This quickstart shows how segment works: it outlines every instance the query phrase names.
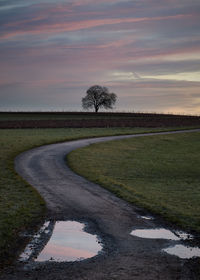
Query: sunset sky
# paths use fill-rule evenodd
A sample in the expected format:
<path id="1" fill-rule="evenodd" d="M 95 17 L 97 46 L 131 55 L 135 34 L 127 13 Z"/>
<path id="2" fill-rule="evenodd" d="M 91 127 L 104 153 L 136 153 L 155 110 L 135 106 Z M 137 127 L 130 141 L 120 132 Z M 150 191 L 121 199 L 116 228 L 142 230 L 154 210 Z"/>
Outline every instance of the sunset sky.
<path id="1" fill-rule="evenodd" d="M 200 114 L 200 0 L 70 0 L 0 0 L 0 110 L 28 110 L 53 110 L 82 111 L 81 100 L 89 86 L 97 84 L 108 87 L 111 92 L 115 92 L 118 97 L 115 110 L 120 111 L 129 111 L 195 114 Z"/>

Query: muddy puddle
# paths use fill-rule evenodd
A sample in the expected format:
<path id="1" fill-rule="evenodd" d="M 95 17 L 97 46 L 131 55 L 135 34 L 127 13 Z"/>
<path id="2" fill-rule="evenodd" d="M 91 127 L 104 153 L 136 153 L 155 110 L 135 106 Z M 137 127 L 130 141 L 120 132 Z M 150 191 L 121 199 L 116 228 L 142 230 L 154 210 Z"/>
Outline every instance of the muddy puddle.
<path id="1" fill-rule="evenodd" d="M 138 216 L 138 218 L 141 218 L 147 220 L 153 220 L 154 218 L 154 217 L 147 215 L 144 216 L 143 214 L 142 216 Z"/>
<path id="2" fill-rule="evenodd" d="M 143 238 L 156 239 L 166 239 L 173 240 L 177 241 L 182 239 L 183 240 L 189 240 L 193 239 L 193 236 L 191 234 L 185 233 L 186 232 L 176 230 L 174 231 L 173 232 L 167 229 L 161 228 L 157 228 L 153 229 L 138 229 L 131 231 L 131 235 Z"/>
<path id="3" fill-rule="evenodd" d="M 196 257 L 200 257 L 200 248 L 196 247 L 192 247 L 180 244 L 175 245 L 175 246 L 164 249 L 162 250 L 165 252 L 169 254 L 177 256 L 183 259 L 188 259 Z"/>
<path id="4" fill-rule="evenodd" d="M 46 222 L 39 232 L 34 236 L 32 241 L 29 243 L 20 257 L 20 261 L 30 261 L 30 260 L 38 262 L 51 261 L 62 262 L 77 261 L 82 260 L 93 257 L 99 253 L 103 249 L 96 235 L 93 235 L 84 231 L 85 224 L 73 221 L 60 221 L 58 222 Z"/>
<path id="5" fill-rule="evenodd" d="M 158 228 L 154 229 L 139 229 L 133 230 L 130 234 L 141 238 L 156 239 L 164 239 L 176 241 L 180 241 L 189 240 L 193 239 L 193 236 L 184 232 L 180 231 L 175 231 L 173 232 L 169 230 L 162 228 Z M 174 255 L 180 258 L 187 259 L 193 258 L 196 257 L 200 257 L 200 248 L 196 247 L 192 247 L 185 245 L 181 244 L 178 244 L 161 250 L 169 254 Z"/>
<path id="6" fill-rule="evenodd" d="M 182 239 L 180 237 L 169 230 L 162 228 L 156 229 L 137 229 L 132 231 L 131 234 L 131 235 L 143 238 L 156 239 L 167 239 L 174 240 L 178 240 Z"/>

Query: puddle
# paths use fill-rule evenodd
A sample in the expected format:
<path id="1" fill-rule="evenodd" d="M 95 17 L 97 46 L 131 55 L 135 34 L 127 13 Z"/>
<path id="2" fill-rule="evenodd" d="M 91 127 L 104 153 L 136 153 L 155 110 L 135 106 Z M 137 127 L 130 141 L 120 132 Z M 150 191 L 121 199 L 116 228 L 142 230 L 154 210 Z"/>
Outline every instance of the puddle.
<path id="1" fill-rule="evenodd" d="M 131 235 L 143 238 L 154 239 L 167 239 L 176 241 L 185 240 L 190 240 L 194 238 L 192 235 L 181 231 L 174 231 L 174 234 L 172 231 L 162 228 L 159 228 L 155 229 L 140 229 L 134 230 L 130 233 Z M 177 256 L 183 259 L 189 259 L 195 257 L 200 257 L 200 248 L 196 247 L 192 247 L 180 244 L 177 244 L 177 245 L 163 249 L 161 250 L 169 254 Z"/>
<path id="2" fill-rule="evenodd" d="M 193 239 L 193 236 L 190 234 L 186 233 L 182 231 L 177 231 L 177 230 L 173 232 L 169 230 L 162 228 L 158 228 L 154 229 L 139 229 L 131 231 L 131 235 L 143 238 L 156 239 L 167 239 L 176 241 L 181 240 L 189 240 Z M 144 217 L 146 219 L 150 219 L 145 216 Z"/>
<path id="3" fill-rule="evenodd" d="M 196 247 L 192 247 L 181 245 L 175 245 L 175 246 L 164 249 L 162 250 L 165 252 L 169 254 L 177 256 L 183 259 L 188 259 L 196 257 L 200 257 L 200 248 Z"/>
<path id="4" fill-rule="evenodd" d="M 167 239 L 174 240 L 178 240 L 182 239 L 169 230 L 161 228 L 159 229 L 146 229 L 134 230 L 130 233 L 131 235 L 143 238 L 156 239 Z"/>
<path id="5" fill-rule="evenodd" d="M 97 236 L 88 233 L 84 231 L 85 224 L 77 222 L 71 221 L 60 221 L 55 223 L 52 229 L 47 228 L 50 226 L 43 226 L 42 230 L 43 234 L 50 235 L 51 237 L 44 248 L 33 258 L 36 262 L 51 261 L 61 262 L 66 261 L 75 261 L 90 258 L 98 254 L 102 247 L 99 243 Z M 24 253 L 19 258 L 24 261 L 31 259 L 32 249 L 32 244 L 37 244 L 41 234 L 41 229 L 40 232 L 34 236 L 33 241 L 27 247 Z"/>
<path id="6" fill-rule="evenodd" d="M 151 216 L 140 216 L 138 217 L 144 219 L 148 220 L 152 220 L 155 219 Z"/>

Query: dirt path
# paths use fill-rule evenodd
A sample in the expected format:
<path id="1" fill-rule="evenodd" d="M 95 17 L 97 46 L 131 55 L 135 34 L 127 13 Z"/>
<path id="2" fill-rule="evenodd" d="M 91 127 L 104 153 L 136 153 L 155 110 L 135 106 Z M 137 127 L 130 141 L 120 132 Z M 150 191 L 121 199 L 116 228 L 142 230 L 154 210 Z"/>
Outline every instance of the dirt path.
<path id="1" fill-rule="evenodd" d="M 44 146 L 30 150 L 19 155 L 16 159 L 16 170 L 21 176 L 39 191 L 46 201 L 47 207 L 47 219 L 86 221 L 91 225 L 91 231 L 99 234 L 104 244 L 104 253 L 94 258 L 79 262 L 69 263 L 46 263 L 35 268 L 31 267 L 24 269 L 22 265 L 16 264 L 14 270 L 2 276 L 2 279 L 17 280 L 41 279 L 55 280 L 88 279 L 92 280 L 103 279 L 117 279 L 121 280 L 132 279 L 147 280 L 164 279 L 195 279 L 190 269 L 190 261 L 182 260 L 174 256 L 168 255 L 160 250 L 174 244 L 174 241 L 162 239 L 144 239 L 132 236 L 129 234 L 133 228 L 155 228 L 161 226 L 161 221 L 157 220 L 146 220 L 138 217 L 138 213 L 139 209 L 125 202 L 99 186 L 86 180 L 75 174 L 66 166 L 65 159 L 66 154 L 77 148 L 86 146 L 95 143 L 111 140 L 152 135 L 151 133 L 125 136 L 118 136 L 80 140 Z M 167 134 L 165 131 L 164 133 L 154 133 L 153 135 Z M 183 133 L 180 131 L 171 133 Z"/>

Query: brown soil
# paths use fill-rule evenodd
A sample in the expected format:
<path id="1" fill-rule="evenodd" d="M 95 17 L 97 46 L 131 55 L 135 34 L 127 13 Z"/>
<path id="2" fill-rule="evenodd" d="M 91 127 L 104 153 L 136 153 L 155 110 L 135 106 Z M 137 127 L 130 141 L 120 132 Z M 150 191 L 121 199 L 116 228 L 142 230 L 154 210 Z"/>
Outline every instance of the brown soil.
<path id="1" fill-rule="evenodd" d="M 51 119 L 47 120 L 33 120 L 28 120 L 29 115 L 28 113 L 25 115 L 23 120 L 14 120 L 18 115 L 17 113 L 12 115 L 13 120 L 0 120 L 0 128 L 62 128 L 67 127 L 71 128 L 94 127 L 164 127 L 187 126 L 200 126 L 200 116 L 191 116 L 155 114 L 124 113 L 114 113 L 110 114 L 102 113 L 95 114 L 91 113 L 64 114 L 52 114 Z M 33 118 L 45 117 L 45 113 L 41 114 L 34 113 L 32 117 Z M 60 115 L 64 118 L 69 118 L 65 120 L 56 120 Z M 55 115 L 55 119 L 53 119 L 54 115 Z M 3 112 L 1 115 L 0 116 L 3 116 Z"/>

